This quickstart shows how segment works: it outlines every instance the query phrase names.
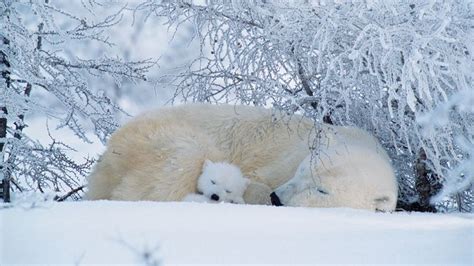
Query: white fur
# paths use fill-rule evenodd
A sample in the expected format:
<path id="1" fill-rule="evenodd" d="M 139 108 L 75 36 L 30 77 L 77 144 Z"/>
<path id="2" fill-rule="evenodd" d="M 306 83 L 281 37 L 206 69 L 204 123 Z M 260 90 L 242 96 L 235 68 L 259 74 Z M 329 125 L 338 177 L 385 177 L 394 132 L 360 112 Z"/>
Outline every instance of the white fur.
<path id="1" fill-rule="evenodd" d="M 284 184 L 277 188 L 275 192 L 284 205 L 295 206 L 314 206 L 333 207 L 344 206 L 356 208 L 368 208 L 383 211 L 391 211 L 395 209 L 397 198 L 397 185 L 395 176 L 387 155 L 376 139 L 360 129 L 345 127 L 338 127 L 336 132 L 321 139 L 317 155 L 308 155 L 299 166 L 294 176 Z"/>
<path id="2" fill-rule="evenodd" d="M 179 201 L 189 194 L 195 192 L 205 159 L 223 161 L 238 165 L 244 175 L 251 180 L 244 195 L 245 203 L 264 204 L 269 202 L 269 193 L 275 189 L 283 204 L 295 206 L 330 207 L 347 207 L 392 210 L 396 207 L 397 183 L 388 157 L 377 141 L 367 132 L 351 127 L 339 127 L 320 124 L 315 131 L 313 121 L 296 115 L 291 117 L 275 114 L 270 110 L 256 107 L 224 105 L 191 104 L 161 109 L 138 116 L 115 132 L 109 140 L 106 151 L 88 178 L 89 183 L 86 198 L 93 199 Z M 315 137 L 314 132 L 318 133 L 319 155 L 311 161 L 310 148 L 311 141 Z"/>
<path id="3" fill-rule="evenodd" d="M 240 169 L 235 165 L 224 162 L 213 162 L 209 160 L 206 160 L 203 167 L 203 171 L 201 175 L 198 179 L 197 191 L 202 194 L 190 194 L 183 199 L 183 201 L 208 202 L 224 202 L 244 204 L 245 203 L 243 197 L 245 191 L 250 181 L 244 177 Z M 213 195 L 216 199 L 212 199 Z"/>

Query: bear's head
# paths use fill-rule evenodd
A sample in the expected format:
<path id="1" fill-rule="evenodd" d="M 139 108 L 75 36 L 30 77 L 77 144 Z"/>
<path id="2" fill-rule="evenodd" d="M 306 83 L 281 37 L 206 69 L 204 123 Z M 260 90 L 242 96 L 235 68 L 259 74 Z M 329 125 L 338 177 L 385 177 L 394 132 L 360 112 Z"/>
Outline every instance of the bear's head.
<path id="1" fill-rule="evenodd" d="M 204 163 L 202 173 L 198 180 L 197 190 L 205 196 L 212 200 L 222 202 L 237 203 L 241 204 L 245 203 L 243 197 L 245 191 L 250 181 L 248 178 L 244 177 L 239 167 L 229 163 L 223 162 L 213 162 L 207 159 Z"/>
<path id="2" fill-rule="evenodd" d="M 389 162 L 382 156 L 372 153 L 356 156 L 349 150 L 342 149 L 316 157 L 308 155 L 299 166 L 294 176 L 285 183 L 275 189 L 270 196 L 273 205 L 279 206 L 283 205 L 290 206 L 315 207 L 347 207 L 385 211 L 393 211 L 396 206 L 398 187 L 394 173 Z"/>

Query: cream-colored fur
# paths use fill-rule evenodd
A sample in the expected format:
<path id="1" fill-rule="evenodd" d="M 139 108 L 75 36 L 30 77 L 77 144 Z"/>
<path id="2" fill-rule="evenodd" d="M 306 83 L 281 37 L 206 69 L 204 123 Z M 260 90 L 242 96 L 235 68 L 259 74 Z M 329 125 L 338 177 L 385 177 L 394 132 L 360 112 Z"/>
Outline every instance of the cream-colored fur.
<path id="1" fill-rule="evenodd" d="M 392 211 L 396 208 L 397 196 L 397 183 L 389 158 L 377 140 L 366 132 L 352 127 L 331 127 L 319 140 L 317 154 L 308 155 L 299 166 L 294 176 L 284 184 L 277 188 L 275 192 L 282 204 L 291 206 L 346 207 L 386 211 Z"/>
<path id="2" fill-rule="evenodd" d="M 191 104 L 181 106 L 164 108 L 138 116 L 118 130 L 110 138 L 107 149 L 89 177 L 89 189 L 86 198 L 94 199 L 178 201 L 195 191 L 197 179 L 200 174 L 204 160 L 227 161 L 240 167 L 243 173 L 251 182 L 244 196 L 245 202 L 259 204 L 269 203 L 269 193 L 282 185 L 295 176 L 296 170 L 310 153 L 311 140 L 315 133 L 312 121 L 298 116 L 288 117 L 281 115 L 273 115 L 270 110 L 256 107 L 224 105 Z M 353 206 L 351 196 L 342 195 L 347 186 L 355 185 L 362 196 L 376 200 L 383 192 L 374 192 L 371 188 L 375 183 L 394 183 L 393 170 L 388 174 L 384 172 L 385 176 L 373 175 L 366 171 L 369 177 L 355 176 L 356 181 L 345 184 L 334 183 L 334 198 L 330 204 L 300 199 L 301 205 L 293 200 L 291 205 L 308 206 Z M 351 138 L 373 138 L 363 131 L 347 128 L 322 125 L 316 132 L 324 137 L 320 139 L 326 142 L 329 151 L 333 145 L 340 145 L 341 141 L 335 141 L 339 133 L 351 143 Z M 354 162 L 362 167 L 371 166 L 372 157 L 391 171 L 390 163 L 384 152 L 372 155 L 373 150 L 368 148 L 369 155 L 355 152 L 350 156 L 359 157 L 362 161 Z M 372 205 L 361 202 L 360 208 L 375 209 Z M 334 176 L 328 178 L 338 180 L 337 171 Z M 370 158 L 368 162 L 362 162 L 364 158 Z M 343 160 L 347 157 L 336 158 Z"/>

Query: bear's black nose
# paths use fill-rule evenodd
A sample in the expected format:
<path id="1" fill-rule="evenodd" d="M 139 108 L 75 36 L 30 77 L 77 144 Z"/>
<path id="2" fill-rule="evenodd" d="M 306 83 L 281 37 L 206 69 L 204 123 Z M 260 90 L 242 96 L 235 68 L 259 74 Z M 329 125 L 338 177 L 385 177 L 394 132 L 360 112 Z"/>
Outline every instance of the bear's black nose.
<path id="1" fill-rule="evenodd" d="M 218 201 L 219 200 L 219 196 L 215 194 L 212 194 L 211 197 L 212 200 Z"/>
<path id="2" fill-rule="evenodd" d="M 270 195 L 270 197 L 272 205 L 277 206 L 283 206 L 283 205 L 280 200 L 276 193 L 274 192 L 273 191 Z"/>

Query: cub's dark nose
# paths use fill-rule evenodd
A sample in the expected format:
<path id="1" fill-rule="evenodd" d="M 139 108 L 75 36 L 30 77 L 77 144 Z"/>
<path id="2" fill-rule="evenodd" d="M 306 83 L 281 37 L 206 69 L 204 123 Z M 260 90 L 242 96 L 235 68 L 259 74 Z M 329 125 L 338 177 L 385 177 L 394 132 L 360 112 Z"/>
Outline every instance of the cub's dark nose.
<path id="1" fill-rule="evenodd" d="M 219 196 L 215 194 L 212 194 L 211 197 L 212 200 L 218 201 L 219 200 Z"/>
<path id="2" fill-rule="evenodd" d="M 272 205 L 277 206 L 283 206 L 283 205 L 280 200 L 278 196 L 277 196 L 275 192 L 272 192 L 270 195 L 270 197 Z"/>

